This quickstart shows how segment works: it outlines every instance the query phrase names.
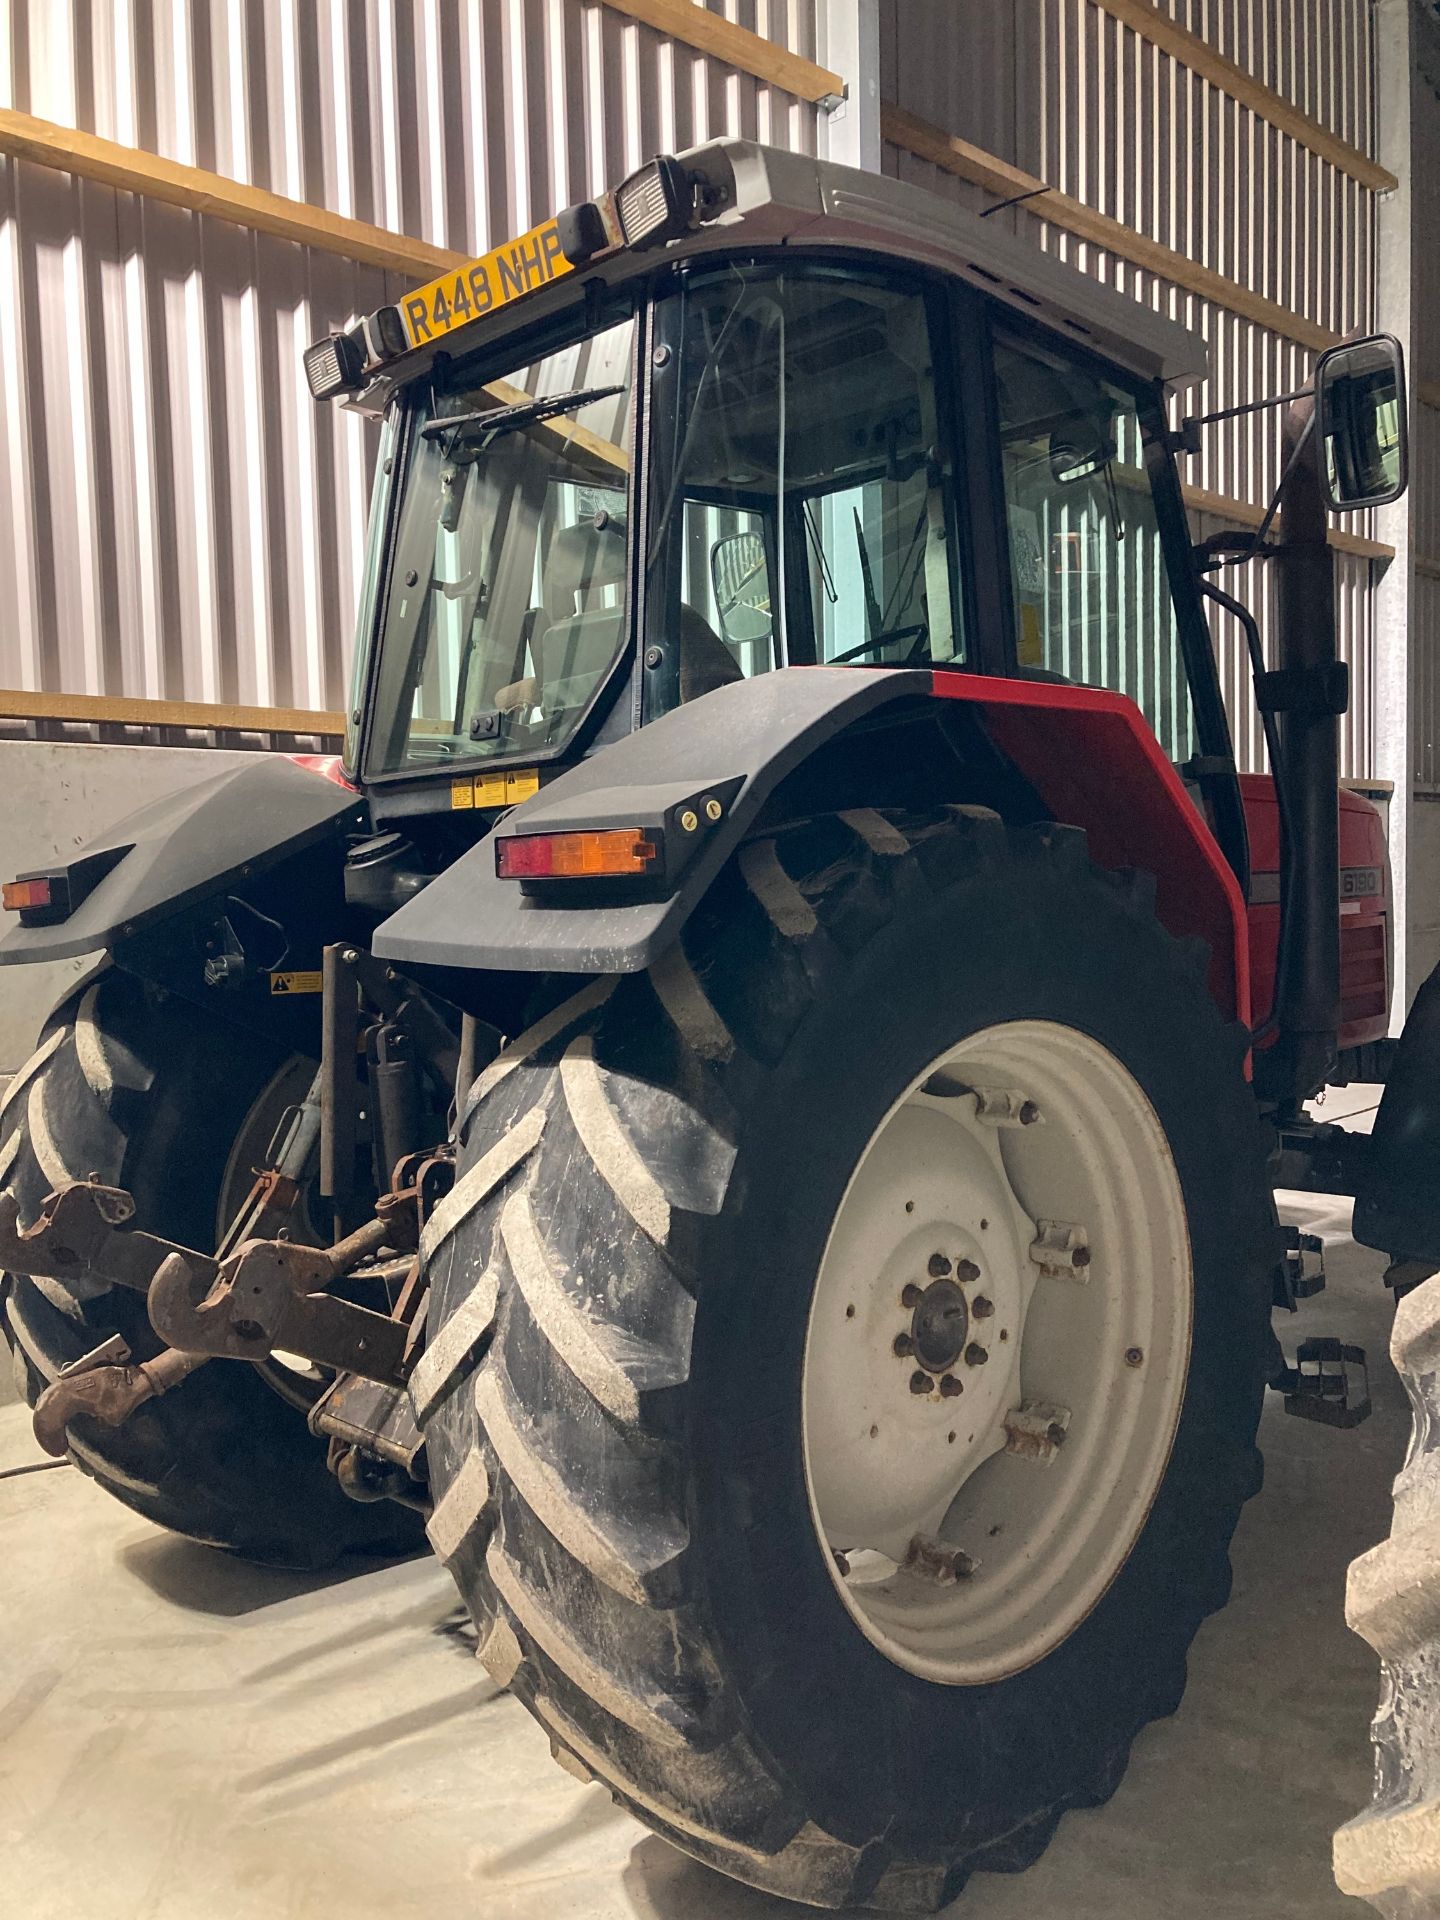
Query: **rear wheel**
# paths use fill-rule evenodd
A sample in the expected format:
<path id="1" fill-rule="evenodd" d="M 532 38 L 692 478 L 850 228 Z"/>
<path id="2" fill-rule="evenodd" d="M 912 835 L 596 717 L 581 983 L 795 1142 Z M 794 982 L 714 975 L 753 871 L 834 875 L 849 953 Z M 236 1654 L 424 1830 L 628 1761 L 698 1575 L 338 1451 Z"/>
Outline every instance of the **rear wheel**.
<path id="1" fill-rule="evenodd" d="M 0 1173 L 28 1225 L 55 1186 L 93 1174 L 134 1194 L 139 1226 L 180 1243 L 211 1250 L 246 1193 L 286 1104 L 303 1097 L 314 1069 L 128 976 L 112 970 L 93 980 L 52 1016 L 31 1059 L 13 1079 L 0 1109 Z M 272 1362 L 273 1380 L 249 1364 L 218 1360 L 201 1368 L 167 1396 L 143 1404 L 117 1429 L 79 1418 L 67 1430 L 73 1460 L 128 1507 L 174 1531 L 260 1559 L 296 1566 L 324 1565 L 346 1550 L 397 1551 L 418 1543 L 416 1516 L 388 1504 L 364 1507 L 349 1500 L 326 1469 L 324 1444 L 309 1433 L 304 1412 L 315 1383 Z M 138 1358 L 160 1350 L 141 1296 L 122 1289 L 9 1275 L 3 1315 L 21 1389 L 31 1405 L 60 1370 L 118 1331 Z"/>
<path id="2" fill-rule="evenodd" d="M 745 1881 L 818 1904 L 927 1909 L 954 1895 L 971 1871 L 1028 1865 L 1066 1808 L 1107 1798 L 1140 1726 L 1179 1703 L 1189 1639 L 1229 1591 L 1228 1543 L 1243 1499 L 1255 1490 L 1274 1234 L 1259 1125 L 1242 1073 L 1244 1035 L 1224 1029 L 1204 986 L 1204 954 L 1177 946 L 1154 921 L 1147 884 L 1094 871 L 1080 835 L 1060 828 L 1016 832 L 977 809 L 917 819 L 858 812 L 747 846 L 671 952 L 648 976 L 592 986 L 519 1041 L 482 1075 L 465 1121 L 461 1172 L 472 1206 L 432 1258 L 433 1344 L 417 1383 L 438 1500 L 431 1533 L 477 1616 L 486 1660 L 525 1699 L 561 1754 L 685 1849 Z"/>

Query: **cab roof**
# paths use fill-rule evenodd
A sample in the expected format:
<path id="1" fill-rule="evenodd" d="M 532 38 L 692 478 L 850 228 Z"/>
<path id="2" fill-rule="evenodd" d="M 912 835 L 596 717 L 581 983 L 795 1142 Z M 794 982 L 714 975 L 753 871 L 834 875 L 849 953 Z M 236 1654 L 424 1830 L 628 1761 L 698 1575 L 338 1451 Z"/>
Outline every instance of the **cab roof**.
<path id="1" fill-rule="evenodd" d="M 443 351 L 453 356 L 475 351 L 572 303 L 582 287 L 597 280 L 611 288 L 652 271 L 660 260 L 673 261 L 748 247 L 845 248 L 939 268 L 966 280 L 996 299 L 1066 335 L 1134 374 L 1182 390 L 1206 376 L 1207 346 L 1200 336 L 978 215 L 919 187 L 882 175 L 743 140 L 721 139 L 676 156 L 685 171 L 713 187 L 712 202 L 719 209 L 661 248 L 620 250 L 485 319 L 445 335 Z M 367 412 L 382 404 L 396 388 L 426 372 L 440 349 L 426 345 L 386 365 L 359 403 Z"/>

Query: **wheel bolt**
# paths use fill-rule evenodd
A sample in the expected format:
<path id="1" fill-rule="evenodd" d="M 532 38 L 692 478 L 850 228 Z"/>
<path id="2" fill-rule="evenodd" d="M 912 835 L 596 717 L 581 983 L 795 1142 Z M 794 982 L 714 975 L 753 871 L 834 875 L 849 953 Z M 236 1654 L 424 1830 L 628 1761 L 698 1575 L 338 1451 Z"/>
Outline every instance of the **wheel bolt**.
<path id="1" fill-rule="evenodd" d="M 952 1269 L 952 1262 L 942 1253 L 937 1251 L 930 1256 L 928 1263 L 928 1273 L 933 1278 L 940 1278 L 949 1276 Z"/>
<path id="2" fill-rule="evenodd" d="M 974 1262 L 962 1258 L 956 1265 L 955 1274 L 956 1279 L 963 1284 L 980 1279 L 980 1269 Z"/>
<path id="3" fill-rule="evenodd" d="M 1072 1264 L 1078 1268 L 1083 1268 L 1089 1265 L 1091 1260 L 1091 1251 L 1088 1245 L 1081 1244 L 1072 1251 Z"/>
<path id="4" fill-rule="evenodd" d="M 900 1304 L 907 1309 L 912 1309 L 918 1306 L 923 1296 L 922 1290 L 914 1282 L 905 1284 L 900 1297 Z"/>
<path id="5" fill-rule="evenodd" d="M 1064 1442 L 1066 1438 L 1066 1429 L 1057 1422 L 1049 1425 L 1046 1431 L 1046 1437 L 1050 1445 L 1058 1449 Z"/>
<path id="6" fill-rule="evenodd" d="M 1040 1110 L 1033 1100 L 1025 1100 L 1020 1107 L 1018 1117 L 1021 1124 L 1027 1126 L 1034 1124 L 1040 1117 Z"/>
<path id="7" fill-rule="evenodd" d="M 971 1312 L 976 1319 L 983 1319 L 992 1316 L 995 1310 L 993 1303 L 987 1296 L 977 1296 L 972 1303 Z"/>
<path id="8" fill-rule="evenodd" d="M 929 1393 L 932 1383 L 930 1376 L 926 1373 L 917 1369 L 911 1376 L 909 1384 L 911 1393 L 919 1395 Z"/>
<path id="9" fill-rule="evenodd" d="M 909 1357 L 913 1352 L 913 1342 L 909 1334 L 902 1332 L 895 1336 L 893 1343 L 893 1352 L 898 1357 Z"/>
<path id="10" fill-rule="evenodd" d="M 963 1358 L 966 1364 L 970 1366 L 983 1365 L 988 1361 L 988 1354 L 985 1348 L 979 1344 L 972 1342 L 966 1347 Z"/>
<path id="11" fill-rule="evenodd" d="M 1132 1368 L 1138 1368 L 1143 1362 L 1144 1357 L 1143 1350 L 1137 1346 L 1127 1349 L 1124 1357 L 1126 1365 Z"/>
<path id="12" fill-rule="evenodd" d="M 943 1397 L 955 1397 L 961 1394 L 964 1390 L 962 1382 L 952 1374 L 946 1373 L 940 1380 L 940 1392 Z"/>

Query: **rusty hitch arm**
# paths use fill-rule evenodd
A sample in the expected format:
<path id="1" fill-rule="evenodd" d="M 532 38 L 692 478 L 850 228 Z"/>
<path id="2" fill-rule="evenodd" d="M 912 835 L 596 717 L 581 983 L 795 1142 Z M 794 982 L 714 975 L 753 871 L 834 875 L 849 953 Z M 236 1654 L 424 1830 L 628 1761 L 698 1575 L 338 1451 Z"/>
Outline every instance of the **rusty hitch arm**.
<path id="1" fill-rule="evenodd" d="M 406 1348 L 409 1329 L 396 1320 L 324 1291 L 371 1255 L 409 1236 L 403 1210 L 393 1209 L 325 1250 L 281 1240 L 248 1242 L 216 1267 L 184 1249 L 171 1249 L 149 1288 L 149 1313 L 156 1332 L 172 1346 L 189 1352 L 247 1360 L 263 1359 L 276 1348 L 297 1352 L 317 1363 L 398 1387 L 407 1379 Z"/>
<path id="2" fill-rule="evenodd" d="M 134 1203 L 128 1192 L 89 1182 L 75 1182 L 48 1196 L 36 1221 L 23 1231 L 18 1225 L 18 1203 L 13 1193 L 0 1194 L 0 1270 L 69 1281 L 82 1278 L 146 1293 L 165 1259 L 177 1250 L 174 1244 L 133 1228 Z M 212 1258 L 187 1251 L 187 1258 L 208 1268 L 212 1280 L 216 1269 Z"/>
<path id="3" fill-rule="evenodd" d="M 123 1340 L 113 1336 L 62 1372 L 35 1404 L 34 1427 L 40 1445 L 58 1458 L 66 1451 L 65 1427 L 79 1415 L 117 1427 L 141 1404 L 170 1390 L 213 1356 L 263 1361 L 275 1347 L 297 1351 L 320 1363 L 393 1386 L 403 1385 L 409 1371 L 409 1329 L 398 1321 L 322 1291 L 384 1246 L 410 1253 L 418 1241 L 416 1191 L 386 1195 L 381 1215 L 327 1250 L 252 1238 L 221 1260 L 135 1229 L 132 1196 L 92 1182 L 76 1182 L 49 1196 L 36 1222 L 21 1230 L 15 1196 L 0 1193 L 0 1271 L 69 1280 L 79 1277 L 144 1293 L 155 1332 L 168 1343 L 167 1350 L 147 1361 L 133 1362 Z M 287 1210 L 294 1189 L 285 1181 L 286 1191 L 261 1195 L 256 1226 Z"/>
<path id="4" fill-rule="evenodd" d="M 133 1228 L 134 1204 L 129 1193 L 90 1182 L 69 1184 L 48 1197 L 37 1220 L 28 1229 L 20 1229 L 16 1197 L 0 1193 L 0 1270 L 69 1281 L 81 1277 L 147 1294 L 156 1274 L 176 1249 L 171 1243 Z M 66 1426 L 81 1415 L 118 1427 L 140 1404 L 171 1389 L 203 1363 L 205 1355 L 167 1352 L 133 1365 L 126 1342 L 116 1334 L 67 1368 L 39 1395 L 32 1422 L 38 1443 L 50 1455 L 61 1458 L 66 1450 Z M 205 1255 L 186 1253 L 213 1277 L 216 1264 Z"/>

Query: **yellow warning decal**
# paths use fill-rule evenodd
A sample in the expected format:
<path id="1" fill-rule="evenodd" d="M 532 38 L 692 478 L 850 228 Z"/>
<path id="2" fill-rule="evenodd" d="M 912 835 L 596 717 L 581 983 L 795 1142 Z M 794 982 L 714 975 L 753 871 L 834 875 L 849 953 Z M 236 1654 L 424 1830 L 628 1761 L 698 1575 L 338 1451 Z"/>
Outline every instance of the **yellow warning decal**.
<path id="1" fill-rule="evenodd" d="M 540 784 L 538 772 L 533 769 L 523 769 L 477 775 L 474 782 L 474 805 L 480 808 L 492 808 L 516 805 L 538 793 Z"/>
<path id="2" fill-rule="evenodd" d="M 270 977 L 270 990 L 272 995 L 287 994 L 317 994 L 323 992 L 323 978 L 320 969 L 284 972 L 271 972 Z"/>
<path id="3" fill-rule="evenodd" d="M 450 784 L 450 810 L 487 809 L 514 806 L 538 793 L 540 784 L 538 773 L 535 769 L 517 769 L 477 775 L 470 779 L 456 779 Z"/>

